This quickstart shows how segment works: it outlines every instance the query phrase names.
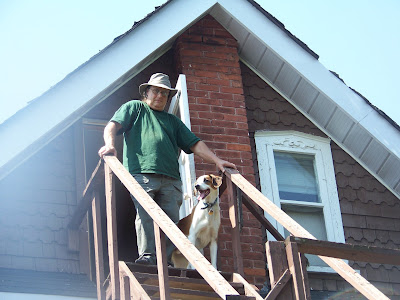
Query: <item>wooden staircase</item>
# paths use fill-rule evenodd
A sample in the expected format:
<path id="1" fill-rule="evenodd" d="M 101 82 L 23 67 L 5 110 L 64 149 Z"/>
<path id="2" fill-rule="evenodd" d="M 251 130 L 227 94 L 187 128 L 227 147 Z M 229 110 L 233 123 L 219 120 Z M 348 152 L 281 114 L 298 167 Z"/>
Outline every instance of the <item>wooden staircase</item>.
<path id="1" fill-rule="evenodd" d="M 168 267 L 168 277 L 170 289 L 170 295 L 171 299 L 195 300 L 216 299 L 221 299 L 219 295 L 215 292 L 196 270 L 180 269 Z M 150 299 L 160 299 L 159 279 L 158 275 L 157 266 L 148 266 L 132 263 L 126 263 L 127 267 L 133 276 L 147 294 Z M 233 299 L 257 299 L 254 297 L 245 296 L 245 289 L 243 283 L 235 282 L 233 273 L 221 272 L 221 274 L 239 294 L 240 296 Z M 126 300 L 130 298 L 125 295 Z"/>
<path id="2" fill-rule="evenodd" d="M 229 216 L 232 226 L 233 273 L 218 272 L 139 185 L 114 156 L 106 156 L 99 163 L 90 179 L 77 208 L 69 224 L 69 244 L 79 249 L 74 242 L 77 236 L 77 231 L 85 213 L 92 209 L 96 265 L 96 283 L 99 300 L 112 299 L 186 299 L 190 300 L 203 299 L 255 299 L 260 300 L 285 299 L 311 299 L 304 252 L 317 255 L 357 290 L 368 299 L 390 299 L 340 259 L 347 259 L 400 265 L 400 250 L 366 246 L 359 246 L 319 241 L 267 198 L 236 171 L 227 169 L 224 175 L 224 182 L 220 189 L 220 193 L 226 190 L 230 207 Z M 115 178 L 119 179 L 128 190 L 140 203 L 153 219 L 154 223 L 156 246 L 157 266 L 144 266 L 118 260 L 118 250 L 116 220 Z M 245 281 L 238 222 L 238 207 L 242 203 L 275 238 L 277 242 L 267 241 L 266 249 L 271 289 L 265 298 L 260 296 L 256 287 Z M 99 210 L 99 182 L 105 179 L 106 188 L 107 236 L 110 275 L 106 278 L 104 263 L 105 249 L 102 248 L 102 229 Z M 167 236 L 197 270 L 178 269 L 167 267 L 165 245 Z M 285 239 L 279 233 L 258 211 L 260 207 L 287 229 L 292 235 Z"/>

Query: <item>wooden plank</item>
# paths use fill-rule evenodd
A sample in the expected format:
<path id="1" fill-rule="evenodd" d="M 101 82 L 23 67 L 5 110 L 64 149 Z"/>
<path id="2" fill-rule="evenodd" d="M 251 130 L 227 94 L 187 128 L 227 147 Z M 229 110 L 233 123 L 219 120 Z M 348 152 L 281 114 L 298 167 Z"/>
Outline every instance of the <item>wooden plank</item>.
<path id="1" fill-rule="evenodd" d="M 243 262 L 243 258 L 241 249 L 240 236 L 240 232 L 238 219 L 238 215 L 237 194 L 236 187 L 232 183 L 232 181 L 226 178 L 227 192 L 228 192 L 229 216 L 231 224 L 232 230 L 232 246 L 234 267 L 234 271 L 239 274 L 243 276 L 244 274 Z"/>
<path id="2" fill-rule="evenodd" d="M 135 278 L 132 273 L 124 262 L 120 261 L 119 264 L 119 268 L 121 273 L 125 276 L 129 278 L 130 289 L 131 295 L 134 299 L 149 300 L 152 300 L 151 299 L 140 283 Z M 120 300 L 124 300 L 126 299 L 122 299 Z"/>
<path id="3" fill-rule="evenodd" d="M 112 300 L 119 299 L 120 290 L 119 292 L 119 277 L 118 254 L 117 235 L 116 212 L 116 206 L 115 185 L 113 173 L 110 168 L 107 164 L 104 165 L 105 179 L 106 201 L 107 229 L 108 243 L 109 266 L 110 270 L 110 283 L 112 294 Z"/>
<path id="4" fill-rule="evenodd" d="M 303 253 L 299 253 L 300 262 L 301 268 L 302 277 L 305 279 L 303 283 L 304 284 L 304 288 L 305 294 L 306 299 L 311 299 L 310 288 L 308 277 L 307 267 L 308 261 L 304 254 Z"/>
<path id="5" fill-rule="evenodd" d="M 260 214 L 257 208 L 252 202 L 247 195 L 243 194 L 243 203 L 247 208 L 255 217 L 272 235 L 277 241 L 284 241 L 284 238 L 274 226 L 266 219 L 264 215 Z"/>
<path id="6" fill-rule="evenodd" d="M 169 284 L 167 264 L 166 245 L 166 240 L 165 235 L 160 229 L 158 225 L 154 221 L 154 228 L 156 248 L 157 260 L 158 276 L 159 280 L 160 300 L 166 300 L 170 299 L 170 289 Z"/>
<path id="7" fill-rule="evenodd" d="M 263 299 L 258 292 L 258 288 L 254 287 L 247 282 L 241 275 L 237 273 L 233 273 L 232 280 L 234 282 L 243 284 L 244 289 L 245 291 L 245 295 L 248 296 L 254 297 L 257 300 L 263 300 Z"/>
<path id="8" fill-rule="evenodd" d="M 303 277 L 301 269 L 300 257 L 298 251 L 296 243 L 286 243 L 286 250 L 288 265 L 290 272 L 292 276 L 293 284 L 293 288 L 295 296 L 295 299 L 300 300 L 306 300 L 305 294 L 304 281 L 308 279 Z"/>
<path id="9" fill-rule="evenodd" d="M 278 207 L 235 170 L 226 168 L 225 175 L 230 178 L 234 184 L 238 186 L 242 191 L 245 194 L 289 231 L 294 236 L 316 240 L 316 238 Z M 348 282 L 368 299 L 390 299 L 381 292 L 346 263 L 340 259 L 330 257 L 320 256 L 318 256 Z"/>
<path id="10" fill-rule="evenodd" d="M 268 241 L 266 244 L 266 249 L 268 268 L 270 280 L 271 287 L 276 286 L 278 282 L 281 278 L 284 273 L 288 270 L 288 264 L 285 250 L 285 246 L 284 242 L 278 241 L 280 242 Z M 294 299 L 294 293 L 292 289 L 291 285 L 286 285 L 288 286 L 280 288 L 280 293 L 276 295 L 276 299 L 283 300 L 290 299 Z"/>
<path id="11" fill-rule="evenodd" d="M 299 251 L 302 253 L 314 254 L 350 260 L 395 265 L 400 265 L 400 250 L 383 248 L 382 247 L 358 245 L 339 243 L 317 240 L 295 237 L 290 237 L 290 241 L 297 243 Z"/>
<path id="12" fill-rule="evenodd" d="M 92 195 L 93 191 L 97 189 L 100 184 L 102 183 L 104 174 L 104 169 L 102 166 L 104 161 L 100 159 L 88 182 L 84 191 L 83 190 L 82 198 L 79 202 L 71 219 L 68 224 L 68 228 L 74 230 L 78 229 L 83 219 L 87 212 L 90 208 L 92 199 Z"/>
<path id="13" fill-rule="evenodd" d="M 130 290 L 130 282 L 128 277 L 123 275 L 120 272 L 120 299 L 123 300 L 131 299 Z"/>
<path id="14" fill-rule="evenodd" d="M 137 182 L 122 165 L 115 156 L 105 156 L 104 159 L 131 194 L 138 200 L 141 205 L 168 237 L 184 255 L 220 297 L 224 299 L 226 295 L 239 295 L 234 289 L 200 252 L 186 237 L 175 224 L 155 202 L 141 187 Z"/>
<path id="15" fill-rule="evenodd" d="M 92 202 L 93 227 L 94 241 L 95 258 L 96 270 L 96 286 L 97 290 L 98 300 L 105 300 L 105 291 L 103 285 L 105 279 L 104 272 L 104 262 L 103 247 L 102 230 L 101 221 L 100 200 L 100 196 L 98 190 L 93 193 L 94 196 Z"/>
<path id="16" fill-rule="evenodd" d="M 264 299 L 265 300 L 275 300 L 281 292 L 282 290 L 290 280 L 292 277 L 289 270 L 287 269 L 283 274 L 277 281 L 275 285 L 272 287 L 270 291 Z"/>
<path id="17" fill-rule="evenodd" d="M 189 278 L 174 276 L 169 275 L 169 286 L 172 288 L 178 288 L 194 290 L 198 290 L 212 292 L 214 291 L 203 278 Z M 159 285 L 158 275 L 155 274 L 145 273 L 132 272 L 134 276 L 135 276 L 139 283 L 149 285 Z M 239 289 L 243 288 L 243 284 L 239 283 L 232 283 L 232 285 L 235 289 Z"/>

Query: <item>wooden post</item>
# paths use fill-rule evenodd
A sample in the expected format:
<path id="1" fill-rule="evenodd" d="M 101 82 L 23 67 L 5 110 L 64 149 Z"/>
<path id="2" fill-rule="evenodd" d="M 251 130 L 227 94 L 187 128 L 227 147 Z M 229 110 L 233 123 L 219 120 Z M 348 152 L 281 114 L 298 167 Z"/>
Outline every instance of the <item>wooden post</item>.
<path id="1" fill-rule="evenodd" d="M 282 275 L 288 270 L 288 265 L 286 255 L 284 242 L 276 242 L 268 241 L 266 244 L 266 250 L 268 267 L 271 287 L 272 290 L 276 286 L 281 279 Z M 275 299 L 281 300 L 294 299 L 294 295 L 291 285 L 286 285 Z M 286 279 L 285 283 L 288 281 Z"/>
<path id="2" fill-rule="evenodd" d="M 116 212 L 116 206 L 115 187 L 114 176 L 109 166 L 106 164 L 104 165 L 105 171 L 105 180 L 106 200 L 107 222 L 108 249 L 109 257 L 110 281 L 112 296 L 112 300 L 119 299 L 120 294 L 119 289 L 119 277 L 118 254 L 117 235 Z"/>
<path id="3" fill-rule="evenodd" d="M 166 238 L 164 232 L 161 231 L 159 226 L 153 221 L 154 225 L 155 241 L 156 245 L 157 263 L 159 283 L 160 297 L 161 300 L 168 300 L 171 298 L 170 293 L 168 274 L 167 262 L 166 249 Z"/>
<path id="4" fill-rule="evenodd" d="M 105 279 L 104 272 L 104 262 L 103 249 L 102 230 L 101 221 L 100 202 L 100 198 L 97 190 L 93 192 L 94 196 L 92 202 L 93 227 L 94 241 L 95 258 L 96 270 L 96 281 L 98 300 L 105 300 L 105 291 L 103 287 L 104 279 Z"/>
<path id="5" fill-rule="evenodd" d="M 120 298 L 122 300 L 126 300 L 131 299 L 130 288 L 130 281 L 128 277 L 120 273 L 120 293 L 121 291 Z"/>
<path id="6" fill-rule="evenodd" d="M 305 295 L 310 294 L 305 291 L 305 286 L 309 284 L 304 284 L 308 279 L 307 274 L 303 274 L 301 266 L 300 256 L 296 244 L 290 242 L 286 244 L 286 252 L 289 270 L 292 275 L 293 283 L 293 288 L 295 296 L 295 299 L 302 300 L 306 300 L 304 299 L 310 300 L 310 296 L 308 299 Z M 305 275 L 305 277 L 302 276 Z"/>
<path id="7" fill-rule="evenodd" d="M 237 195 L 236 187 L 229 178 L 225 177 L 226 181 L 228 194 L 229 212 L 229 217 L 231 222 L 232 230 L 232 242 L 234 265 L 234 272 L 244 276 L 243 260 L 240 241 L 240 231 L 238 219 Z"/>

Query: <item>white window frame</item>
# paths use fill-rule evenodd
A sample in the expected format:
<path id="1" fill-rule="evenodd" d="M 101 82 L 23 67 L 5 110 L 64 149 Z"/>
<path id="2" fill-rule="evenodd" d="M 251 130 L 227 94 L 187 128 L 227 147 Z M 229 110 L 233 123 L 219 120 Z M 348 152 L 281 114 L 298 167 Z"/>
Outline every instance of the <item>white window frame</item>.
<path id="1" fill-rule="evenodd" d="M 319 188 L 321 203 L 307 203 L 306 206 L 322 208 L 325 224 L 327 239 L 329 241 L 341 243 L 345 243 L 344 233 L 336 182 L 330 143 L 330 139 L 311 135 L 294 131 L 257 131 L 255 135 L 261 190 L 263 194 L 281 208 L 281 201 L 279 195 L 278 185 L 275 166 L 274 151 L 286 152 L 299 154 L 312 155 L 315 157 L 315 168 L 317 181 Z M 265 212 L 265 216 L 283 236 L 284 234 L 284 228 L 278 222 Z M 311 266 L 307 270 L 318 272 L 330 272 L 333 270 L 329 267 Z M 275 240 L 268 231 L 267 236 L 268 240 Z M 282 200 L 282 203 L 293 203 L 293 201 L 289 201 Z M 297 201 L 294 201 L 298 205 Z"/>
<path id="2" fill-rule="evenodd" d="M 180 219 L 191 213 L 193 207 L 197 204 L 197 200 L 193 193 L 194 182 L 196 181 L 194 154 L 187 154 L 182 150 L 179 159 L 180 176 L 181 176 L 182 183 L 183 201 L 180 210 Z M 191 130 L 191 126 L 189 108 L 187 89 L 186 81 L 186 77 L 184 74 L 180 74 L 175 88 L 178 90 L 177 94 L 171 99 L 171 103 L 167 112 L 172 114 L 177 115 L 178 111 L 180 112 L 180 118 L 185 125 Z"/>

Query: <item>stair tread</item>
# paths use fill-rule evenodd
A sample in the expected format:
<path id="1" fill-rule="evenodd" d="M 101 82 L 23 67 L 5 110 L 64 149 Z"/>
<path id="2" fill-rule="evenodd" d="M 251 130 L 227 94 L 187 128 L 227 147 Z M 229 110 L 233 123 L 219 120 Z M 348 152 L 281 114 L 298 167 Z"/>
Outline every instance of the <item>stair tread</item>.
<path id="1" fill-rule="evenodd" d="M 169 281 L 170 287 L 186 289 L 192 290 L 213 291 L 213 289 L 209 285 L 204 279 L 192 278 L 173 276 L 169 276 Z M 154 285 L 158 286 L 158 275 L 156 274 L 133 272 L 134 275 L 141 284 Z M 231 286 L 239 292 L 243 292 L 244 288 L 242 283 L 231 282 Z"/>
<path id="2" fill-rule="evenodd" d="M 218 295 L 200 274 L 198 271 L 190 269 L 184 269 L 168 267 L 168 278 L 169 280 L 171 299 L 193 300 L 214 299 L 221 299 Z M 151 299 L 159 299 L 158 274 L 157 266 L 153 265 L 145 265 L 126 262 L 126 264 L 132 273 L 149 295 Z M 233 273 L 225 272 L 218 272 L 223 276 L 240 295 L 240 299 L 254 299 L 256 298 L 243 295 L 244 293 L 244 287 L 242 283 L 232 282 Z"/>
<path id="3" fill-rule="evenodd" d="M 203 278 L 197 270 L 191 269 L 185 269 L 170 267 L 168 267 L 168 274 L 171 276 L 182 276 L 179 274 L 186 273 L 185 277 L 192 278 Z M 136 271 L 140 272 L 153 274 L 157 274 L 157 266 L 155 265 L 146 265 L 133 263 L 125 262 L 128 267 L 131 271 Z M 230 281 L 232 280 L 232 273 L 219 271 L 219 273 L 223 276 L 225 280 Z"/>
<path id="4" fill-rule="evenodd" d="M 217 293 L 214 292 L 202 291 L 191 290 L 175 288 L 170 288 L 170 291 L 171 299 L 199 300 L 212 299 L 220 299 L 220 298 Z M 149 285 L 143 285 L 142 283 L 142 287 L 146 290 L 151 299 L 158 299 L 159 297 L 159 290 L 157 286 Z M 255 298 L 242 295 L 240 295 L 240 299 L 244 299 L 251 300 L 255 299 Z"/>

